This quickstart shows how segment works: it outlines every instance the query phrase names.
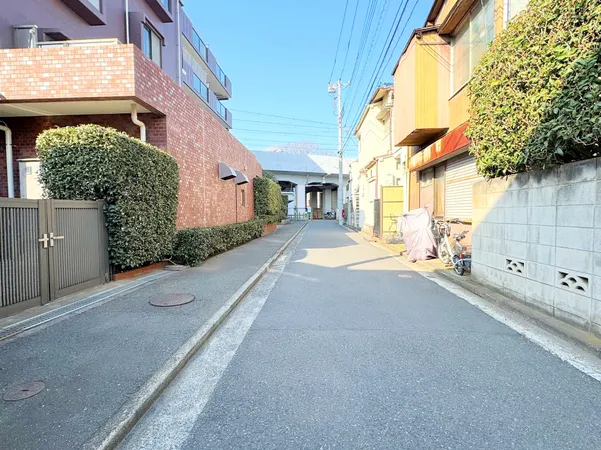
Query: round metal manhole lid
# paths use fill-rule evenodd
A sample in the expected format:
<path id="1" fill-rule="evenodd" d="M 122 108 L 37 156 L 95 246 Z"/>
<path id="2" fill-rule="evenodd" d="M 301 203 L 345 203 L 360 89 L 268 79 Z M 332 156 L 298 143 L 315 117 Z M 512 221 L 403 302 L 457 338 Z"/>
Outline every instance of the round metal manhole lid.
<path id="1" fill-rule="evenodd" d="M 171 307 L 183 305 L 191 302 L 196 298 L 190 294 L 165 294 L 151 299 L 149 303 L 154 306 L 161 307 Z"/>
<path id="2" fill-rule="evenodd" d="M 17 401 L 26 399 L 34 396 L 42 392 L 45 388 L 45 383 L 36 381 L 13 386 L 8 389 L 4 394 L 3 399 L 6 401 Z"/>

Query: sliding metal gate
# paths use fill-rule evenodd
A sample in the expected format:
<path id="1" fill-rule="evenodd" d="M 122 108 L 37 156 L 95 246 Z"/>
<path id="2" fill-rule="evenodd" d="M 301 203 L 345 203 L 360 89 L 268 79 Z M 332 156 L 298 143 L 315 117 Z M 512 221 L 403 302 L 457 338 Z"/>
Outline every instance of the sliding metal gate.
<path id="1" fill-rule="evenodd" d="M 6 199 L 0 199 L 0 318 L 30 307 L 44 304 L 59 297 L 108 281 L 108 254 L 102 202 L 84 201 Z"/>

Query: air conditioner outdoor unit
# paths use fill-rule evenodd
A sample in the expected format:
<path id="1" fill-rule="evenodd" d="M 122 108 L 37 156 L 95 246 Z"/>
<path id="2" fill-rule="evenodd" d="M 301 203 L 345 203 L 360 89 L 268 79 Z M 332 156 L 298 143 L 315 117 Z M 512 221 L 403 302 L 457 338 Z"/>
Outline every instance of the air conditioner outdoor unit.
<path id="1" fill-rule="evenodd" d="M 37 47 L 38 41 L 38 27 L 35 25 L 22 25 L 14 27 L 14 44 L 15 48 L 33 48 Z"/>

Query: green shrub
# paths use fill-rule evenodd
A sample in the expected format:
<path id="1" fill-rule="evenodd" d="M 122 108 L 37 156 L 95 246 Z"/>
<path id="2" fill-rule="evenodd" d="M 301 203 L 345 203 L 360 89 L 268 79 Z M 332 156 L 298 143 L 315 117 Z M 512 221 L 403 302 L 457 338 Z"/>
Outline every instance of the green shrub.
<path id="1" fill-rule="evenodd" d="M 212 256 L 226 251 L 230 249 L 248 242 L 261 236 L 263 231 L 264 221 L 257 219 L 250 220 L 252 221 L 221 226 L 198 228 L 190 228 L 177 231 L 174 239 L 173 260 L 181 264 L 195 266 Z"/>
<path id="2" fill-rule="evenodd" d="M 278 183 L 266 175 L 262 177 L 255 177 L 254 182 L 255 216 L 259 218 L 268 217 L 273 219 L 275 221 L 269 223 L 280 222 L 283 218 L 283 203 L 281 189 Z"/>
<path id="3" fill-rule="evenodd" d="M 501 176 L 526 170 L 537 169 L 593 156 L 598 152 L 600 137 L 600 100 L 598 52 L 601 44 L 601 0 L 530 0 L 526 9 L 509 23 L 508 27 L 493 43 L 490 51 L 485 54 L 475 69 L 469 88 L 470 104 L 470 123 L 467 133 L 472 140 L 471 150 L 475 155 L 480 173 L 488 177 Z"/>
<path id="4" fill-rule="evenodd" d="M 50 197 L 57 199 L 78 200 L 97 200 L 102 199 L 106 200 L 105 212 L 108 232 L 110 262 L 119 269 L 130 269 L 161 260 L 171 254 L 177 210 L 179 179 L 178 165 L 172 157 L 155 147 L 142 142 L 116 130 L 95 125 L 51 129 L 44 132 L 37 138 L 36 145 L 41 162 L 40 179 Z"/>

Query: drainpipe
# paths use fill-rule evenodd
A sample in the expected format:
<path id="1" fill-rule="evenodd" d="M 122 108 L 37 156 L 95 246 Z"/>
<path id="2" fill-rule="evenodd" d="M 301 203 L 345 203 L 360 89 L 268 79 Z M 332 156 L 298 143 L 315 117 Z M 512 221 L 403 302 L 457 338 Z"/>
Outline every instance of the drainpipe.
<path id="1" fill-rule="evenodd" d="M 5 135 L 6 155 L 7 176 L 8 192 L 8 198 L 14 198 L 14 194 L 13 163 L 12 140 L 12 132 L 9 127 L 5 124 L 0 126 L 0 131 L 4 131 Z"/>
<path id="2" fill-rule="evenodd" d="M 130 45 L 130 31 L 129 10 L 129 0 L 125 0 L 125 17 L 126 37 L 126 43 Z"/>
<path id="3" fill-rule="evenodd" d="M 140 127 L 140 139 L 142 142 L 146 142 L 146 126 L 143 122 L 138 119 L 137 112 L 137 106 L 134 104 L 132 104 L 131 111 L 131 116 L 132 122 L 136 125 Z"/>
<path id="4" fill-rule="evenodd" d="M 178 68 L 177 81 L 180 87 L 182 84 L 182 54 L 181 33 L 182 35 L 181 28 L 181 21 L 180 17 L 181 11 L 181 7 L 180 0 L 176 0 L 177 32 L 178 36 L 177 40 L 178 62 Z"/>

